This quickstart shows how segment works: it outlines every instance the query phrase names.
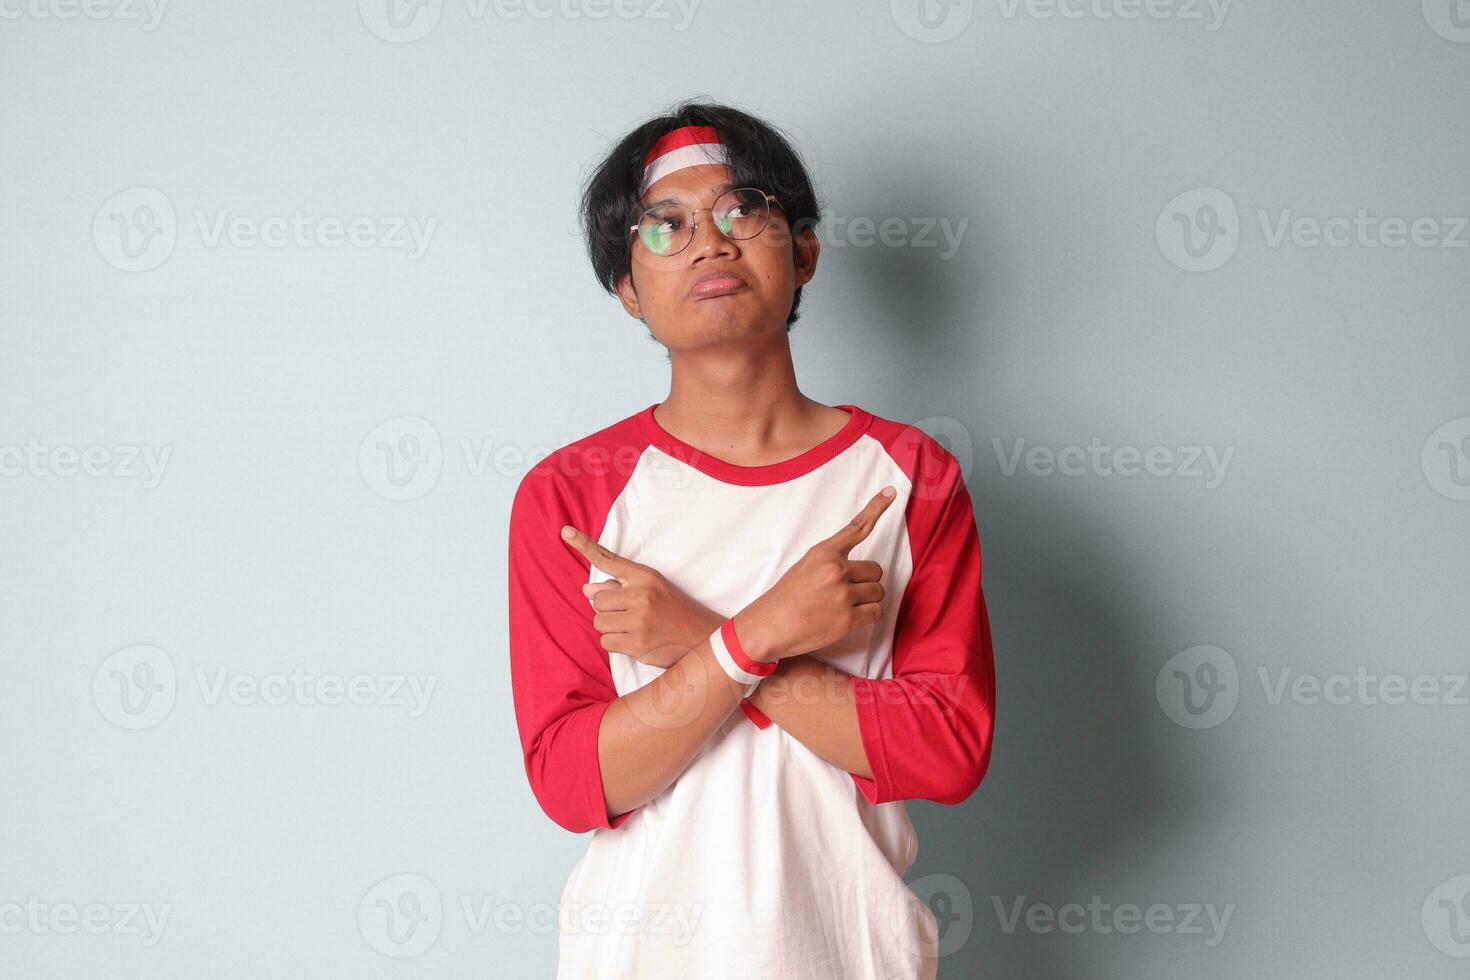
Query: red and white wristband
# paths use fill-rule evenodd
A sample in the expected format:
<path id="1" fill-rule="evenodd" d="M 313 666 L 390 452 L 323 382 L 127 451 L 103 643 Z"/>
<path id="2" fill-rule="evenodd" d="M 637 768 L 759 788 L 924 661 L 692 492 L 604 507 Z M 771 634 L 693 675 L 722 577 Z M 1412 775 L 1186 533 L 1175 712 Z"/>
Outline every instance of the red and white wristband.
<path id="1" fill-rule="evenodd" d="M 772 722 L 750 702 L 749 698 L 761 681 L 775 672 L 778 663 L 760 663 L 751 659 L 740 644 L 731 618 L 724 621 L 721 626 L 710 635 L 709 641 L 716 659 L 727 674 L 738 683 L 746 685 L 740 704 L 741 709 L 756 726 L 763 729 Z"/>

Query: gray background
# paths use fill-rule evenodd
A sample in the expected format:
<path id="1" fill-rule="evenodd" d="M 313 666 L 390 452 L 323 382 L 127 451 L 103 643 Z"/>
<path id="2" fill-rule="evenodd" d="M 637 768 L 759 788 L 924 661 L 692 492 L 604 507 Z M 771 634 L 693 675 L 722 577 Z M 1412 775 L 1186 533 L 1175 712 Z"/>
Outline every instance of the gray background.
<path id="1" fill-rule="evenodd" d="M 793 342 L 804 391 L 926 427 L 966 460 L 983 543 L 1000 685 L 994 764 L 965 805 L 910 804 L 922 845 L 910 879 L 947 914 L 945 977 L 1138 978 L 1465 976 L 1470 940 L 1466 690 L 1467 640 L 1470 236 L 1451 219 L 1469 214 L 1470 30 L 1450 19 L 1450 0 L 1208 6 L 1099 0 L 1070 17 L 1001 0 L 933 7 L 925 29 L 914 2 L 780 3 L 597 6 L 570 0 L 546 17 L 449 0 L 392 29 L 382 3 L 173 3 L 152 23 L 144 10 L 40 0 L 0 17 L 0 656 L 0 972 L 12 977 L 549 977 L 556 950 L 546 913 L 585 843 L 545 819 L 528 790 L 511 711 L 505 628 L 505 522 L 526 460 L 662 399 L 668 370 L 660 349 L 592 282 L 575 233 L 575 192 L 607 145 L 650 113 L 690 94 L 731 101 L 786 129 L 808 160 L 833 223 Z M 1111 914 L 1067 932 L 1025 915 L 1085 904 L 1231 908 L 1228 929 L 1117 932 Z M 1280 218 L 1356 216 L 1379 236 L 1383 218 L 1427 219 L 1417 246 L 1324 245 L 1273 236 Z M 1181 450 L 1153 474 L 1008 461 L 1020 446 Z M 250 229 L 296 209 L 316 223 L 365 218 L 363 245 L 253 241 Z M 320 682 L 364 676 L 367 704 L 329 704 L 306 690 L 263 704 L 248 688 L 296 669 Z M 1366 676 L 1339 705 L 1275 692 L 1280 674 Z M 387 933 L 378 899 L 413 893 L 425 915 L 411 930 Z M 1374 677 L 1438 684 L 1432 703 L 1383 704 Z M 1218 669 L 1217 700 L 1182 707 L 1199 656 Z M 435 222 L 422 255 L 392 244 L 400 216 Z M 1184 465 L 1191 445 L 1231 454 L 1222 480 Z M 129 903 L 169 910 L 161 937 L 139 934 Z M 392 689 L 404 674 L 436 686 L 417 709 Z M 861 220 L 897 219 L 885 241 L 861 237 Z M 956 249 L 922 225 L 967 222 Z M 98 935 L 66 925 L 91 904 Z M 167 461 L 151 480 L 142 452 Z"/>

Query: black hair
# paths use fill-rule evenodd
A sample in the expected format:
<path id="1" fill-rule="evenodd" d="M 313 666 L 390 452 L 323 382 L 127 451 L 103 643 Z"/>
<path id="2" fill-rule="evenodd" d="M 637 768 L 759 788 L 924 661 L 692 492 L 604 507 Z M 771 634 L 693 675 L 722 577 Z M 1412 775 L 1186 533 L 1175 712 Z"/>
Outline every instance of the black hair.
<path id="1" fill-rule="evenodd" d="M 733 185 L 761 188 L 778 199 L 791 231 L 793 254 L 801 230 L 815 227 L 820 219 L 820 206 L 805 166 L 787 138 L 773 126 L 741 110 L 702 99 L 690 99 L 675 106 L 668 113 L 649 119 L 624 136 L 604 157 L 583 188 L 580 204 L 581 224 L 594 274 L 604 290 L 615 294 L 617 281 L 631 273 L 632 240 L 628 230 L 643 210 L 639 194 L 647 151 L 666 133 L 685 126 L 713 126 L 728 149 Z M 799 316 L 802 287 L 796 287 L 787 321 L 788 332 Z"/>

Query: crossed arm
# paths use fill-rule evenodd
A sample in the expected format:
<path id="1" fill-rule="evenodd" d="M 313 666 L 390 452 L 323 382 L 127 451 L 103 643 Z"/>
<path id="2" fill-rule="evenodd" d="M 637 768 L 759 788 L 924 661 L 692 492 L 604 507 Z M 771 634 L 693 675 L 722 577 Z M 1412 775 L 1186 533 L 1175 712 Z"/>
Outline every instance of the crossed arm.
<path id="1" fill-rule="evenodd" d="M 611 553 L 567 523 L 590 526 L 603 503 L 587 500 L 553 473 L 524 481 L 512 509 L 509 578 L 512 688 L 527 776 L 538 801 L 550 818 L 573 833 L 618 826 L 674 782 L 739 703 L 748 688 L 726 675 L 708 641 L 728 613 L 692 601 L 655 570 Z M 882 571 L 877 563 L 849 560 L 843 543 L 862 539 L 890 500 L 879 494 L 852 523 L 806 552 L 770 590 L 733 615 L 736 637 L 749 659 L 778 665 L 751 694 L 751 705 L 818 756 L 847 772 L 869 803 L 921 798 L 948 804 L 963 802 L 979 784 L 989 763 L 994 710 L 994 670 L 988 620 L 981 588 L 981 558 L 973 511 L 957 462 L 924 442 L 904 512 L 913 566 L 894 617 L 890 677 L 850 676 L 806 655 L 883 616 Z M 599 646 L 665 669 L 652 682 L 620 696 Z M 587 583 L 588 566 L 599 567 L 616 581 Z"/>
<path id="2" fill-rule="evenodd" d="M 809 656 L 782 659 L 775 673 L 762 682 L 749 698 L 751 705 L 820 757 L 843 770 L 871 779 L 873 774 L 861 741 L 851 676 Z M 661 595 L 658 584 L 645 585 L 641 576 L 583 587 L 590 596 L 610 592 L 597 608 L 606 612 L 623 612 L 652 620 L 664 618 L 694 624 L 682 636 L 683 653 L 673 666 L 709 651 L 708 638 L 727 618 L 676 592 Z M 621 773 L 610 773 L 609 760 L 620 756 L 634 763 L 630 768 L 645 772 L 649 751 L 656 753 L 666 745 L 642 745 L 639 739 L 640 726 L 619 724 L 624 715 L 610 710 L 604 721 L 599 743 L 610 812 L 622 812 L 611 788 L 624 782 Z M 635 627 L 630 638 L 621 643 L 635 660 L 650 649 L 632 638 L 640 633 Z M 627 602 L 645 589 L 654 594 L 647 605 L 633 607 Z M 689 690 L 690 677 L 675 678 L 674 690 Z M 630 738 L 636 747 L 634 753 L 622 754 L 618 746 Z M 716 728 L 725 719 L 735 702 L 725 708 L 722 698 Z M 717 677 L 732 684 L 738 702 L 740 689 L 715 665 Z M 663 578 L 650 568 L 645 574 L 653 582 Z M 689 763 L 686 757 L 673 774 L 675 778 Z M 641 733 L 650 733 L 648 726 L 641 726 Z"/>
<path id="3" fill-rule="evenodd" d="M 567 527 L 562 539 L 614 579 L 581 585 L 597 612 L 592 621 L 604 648 L 666 670 L 651 683 L 616 700 L 603 715 L 597 738 L 603 787 L 609 814 L 625 814 L 663 792 L 687 767 L 706 739 L 722 724 L 739 702 L 745 688 L 726 674 L 712 652 L 708 638 L 728 617 L 697 603 L 652 568 L 613 553 L 579 530 Z M 871 779 L 872 771 L 863 748 L 850 676 L 803 654 L 820 647 L 862 623 L 873 622 L 882 615 L 881 569 L 874 562 L 847 560 L 846 552 L 866 537 L 893 498 L 887 491 L 876 496 L 850 524 L 812 549 L 765 596 L 735 614 L 737 635 L 753 660 L 778 662 L 776 672 L 762 681 L 750 698 L 752 705 L 826 761 L 856 775 Z M 831 620 L 824 630 L 787 629 L 787 625 L 815 618 Z"/>
<path id="4" fill-rule="evenodd" d="M 683 773 L 708 737 L 721 725 L 738 704 L 743 689 L 725 674 L 710 649 L 708 637 L 725 619 L 711 615 L 710 629 L 697 637 L 688 652 L 654 682 L 616 700 L 604 713 L 598 739 L 599 759 L 608 811 L 611 816 L 626 813 L 659 795 Z M 828 763 L 871 780 L 872 773 L 861 741 L 850 676 L 806 656 L 784 660 L 775 673 L 763 681 L 750 698 L 751 704 Z M 667 712 L 670 700 L 682 705 L 677 715 Z"/>

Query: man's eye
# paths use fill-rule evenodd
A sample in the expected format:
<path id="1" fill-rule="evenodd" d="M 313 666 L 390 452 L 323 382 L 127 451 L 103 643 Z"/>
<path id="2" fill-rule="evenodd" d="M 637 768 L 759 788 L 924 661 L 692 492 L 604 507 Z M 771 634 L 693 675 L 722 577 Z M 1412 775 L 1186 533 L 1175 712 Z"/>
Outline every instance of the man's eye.
<path id="1" fill-rule="evenodd" d="M 651 216 L 645 220 L 645 227 L 658 234 L 665 234 L 674 232 L 681 228 L 683 224 L 682 219 L 677 216 Z"/>

